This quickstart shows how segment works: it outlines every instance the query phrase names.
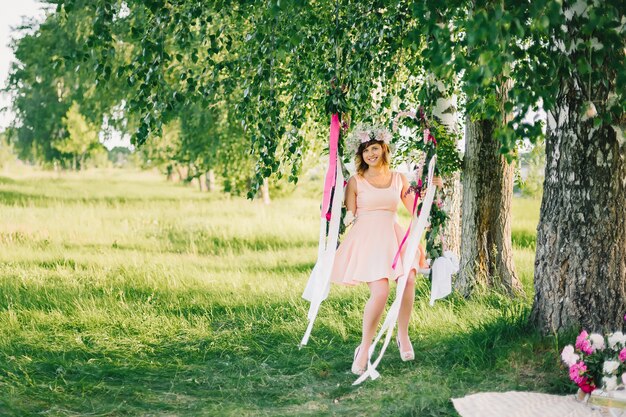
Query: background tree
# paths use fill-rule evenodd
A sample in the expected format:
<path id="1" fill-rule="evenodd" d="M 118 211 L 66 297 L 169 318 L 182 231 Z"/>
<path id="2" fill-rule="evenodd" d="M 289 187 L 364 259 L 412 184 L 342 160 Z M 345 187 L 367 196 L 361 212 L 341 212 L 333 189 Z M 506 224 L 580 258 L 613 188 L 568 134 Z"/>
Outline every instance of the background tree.
<path id="1" fill-rule="evenodd" d="M 62 120 L 68 135 L 62 139 L 58 139 L 52 143 L 53 147 L 60 152 L 71 156 L 73 169 L 78 170 L 84 168 L 86 159 L 92 154 L 96 154 L 98 150 L 103 150 L 104 148 L 99 141 L 99 128 L 88 122 L 84 116 L 80 113 L 80 107 L 74 102 Z"/>

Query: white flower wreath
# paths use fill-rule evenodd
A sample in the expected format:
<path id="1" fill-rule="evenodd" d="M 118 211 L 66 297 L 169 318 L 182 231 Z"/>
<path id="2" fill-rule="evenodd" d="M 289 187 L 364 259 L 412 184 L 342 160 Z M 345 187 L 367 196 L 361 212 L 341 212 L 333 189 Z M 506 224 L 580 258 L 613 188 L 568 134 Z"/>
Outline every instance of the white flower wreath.
<path id="1" fill-rule="evenodd" d="M 346 147 L 352 154 L 356 154 L 360 145 L 368 142 L 372 140 L 376 140 L 381 141 L 387 145 L 391 145 L 392 134 L 385 128 L 364 124 L 358 124 L 348 136 L 346 140 Z"/>

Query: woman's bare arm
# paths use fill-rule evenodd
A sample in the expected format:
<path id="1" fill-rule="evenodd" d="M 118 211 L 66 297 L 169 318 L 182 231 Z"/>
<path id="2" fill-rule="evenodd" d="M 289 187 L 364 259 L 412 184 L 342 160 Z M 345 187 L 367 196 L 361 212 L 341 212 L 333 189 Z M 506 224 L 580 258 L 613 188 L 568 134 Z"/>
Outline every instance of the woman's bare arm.
<path id="1" fill-rule="evenodd" d="M 347 211 L 351 211 L 356 216 L 356 195 L 357 188 L 356 179 L 354 176 L 349 179 L 346 189 L 345 196 L 345 204 Z"/>
<path id="2" fill-rule="evenodd" d="M 407 193 L 410 186 L 409 182 L 405 175 L 400 173 L 402 179 L 403 187 L 402 185 L 401 198 L 403 203 L 409 212 L 411 212 L 413 208 L 414 198 L 415 198 L 414 193 Z M 432 185 L 434 186 L 443 187 L 443 181 L 441 177 L 437 176 L 433 178 Z M 423 188 L 421 197 L 419 198 L 423 198 L 425 194 L 426 188 Z"/>

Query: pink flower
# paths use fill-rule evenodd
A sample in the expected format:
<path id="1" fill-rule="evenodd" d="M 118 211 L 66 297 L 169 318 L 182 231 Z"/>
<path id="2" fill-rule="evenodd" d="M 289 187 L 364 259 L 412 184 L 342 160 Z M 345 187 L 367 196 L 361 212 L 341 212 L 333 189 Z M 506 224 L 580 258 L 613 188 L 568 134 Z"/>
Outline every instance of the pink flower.
<path id="1" fill-rule="evenodd" d="M 587 370 L 586 364 L 582 361 L 580 361 L 570 366 L 569 373 L 570 379 L 578 385 L 579 385 L 587 379 L 583 375 Z"/>
<path id="2" fill-rule="evenodd" d="M 406 117 L 411 117 L 409 118 L 415 119 L 417 114 L 413 111 L 400 111 L 395 117 L 393 121 L 392 128 L 393 131 L 396 132 L 398 131 L 398 123 L 399 119 Z"/>
<path id="3" fill-rule="evenodd" d="M 327 221 L 330 221 L 331 219 L 331 213 L 330 211 L 326 213 L 326 217 Z"/>
<path id="4" fill-rule="evenodd" d="M 368 131 L 361 131 L 357 133 L 357 136 L 361 143 L 366 143 L 366 142 L 370 141 L 370 136 Z"/>
<path id="5" fill-rule="evenodd" d="M 591 383 L 590 383 L 588 378 L 583 378 L 582 382 L 578 384 L 579 388 L 585 393 L 590 393 L 594 391 L 596 387 L 595 386 L 592 381 Z"/>
<path id="6" fill-rule="evenodd" d="M 576 340 L 575 347 L 583 353 L 589 355 L 593 353 L 594 351 L 588 338 L 588 334 L 584 329 L 579 335 Z"/>
<path id="7" fill-rule="evenodd" d="M 626 348 L 623 348 L 619 353 L 619 360 L 623 362 L 626 362 Z"/>
<path id="8" fill-rule="evenodd" d="M 424 143 L 427 143 L 429 139 L 430 135 L 430 130 L 428 129 L 424 129 L 423 135 L 423 139 Z"/>

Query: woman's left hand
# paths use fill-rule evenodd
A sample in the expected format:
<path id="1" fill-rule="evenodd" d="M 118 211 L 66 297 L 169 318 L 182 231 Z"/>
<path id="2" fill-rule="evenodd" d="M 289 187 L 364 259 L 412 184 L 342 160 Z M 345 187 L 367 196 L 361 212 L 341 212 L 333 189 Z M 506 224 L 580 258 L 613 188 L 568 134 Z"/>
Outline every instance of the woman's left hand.
<path id="1" fill-rule="evenodd" d="M 438 187 L 442 188 L 443 186 L 443 181 L 442 177 L 438 176 L 434 176 L 433 179 L 432 184 Z"/>

